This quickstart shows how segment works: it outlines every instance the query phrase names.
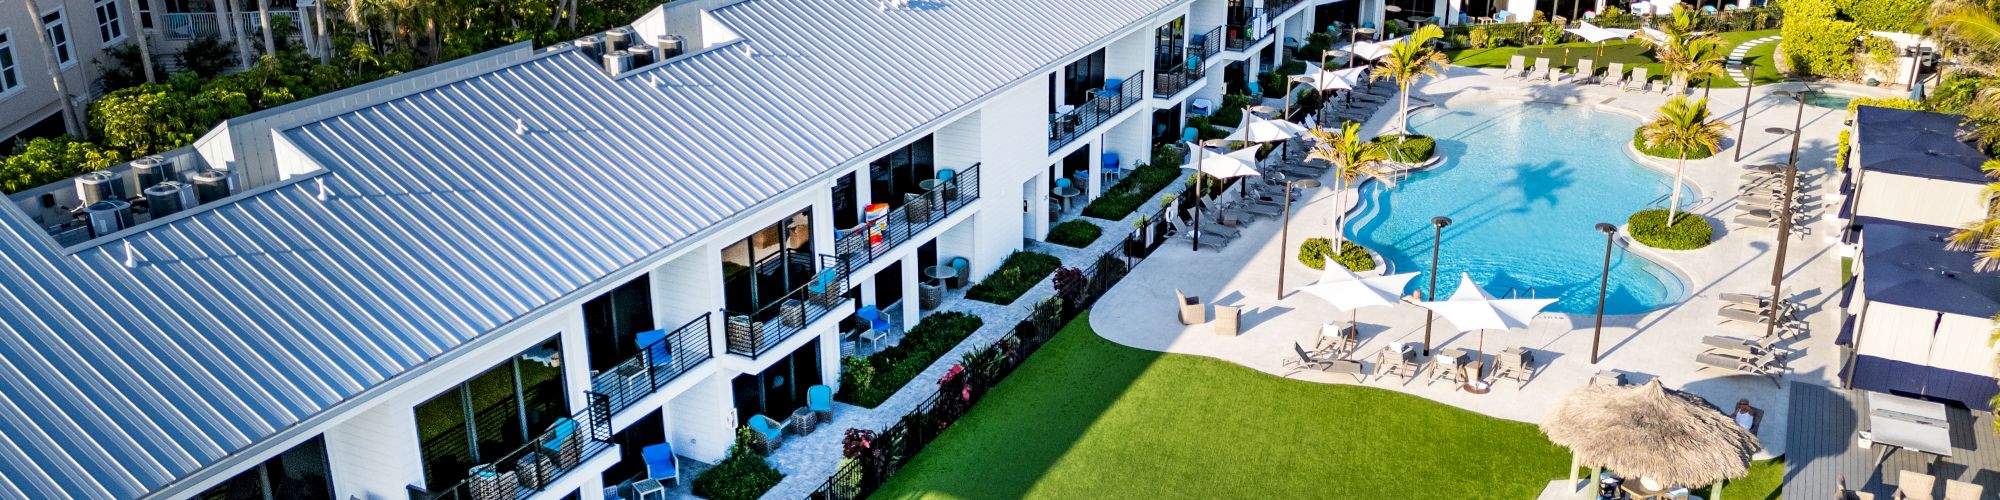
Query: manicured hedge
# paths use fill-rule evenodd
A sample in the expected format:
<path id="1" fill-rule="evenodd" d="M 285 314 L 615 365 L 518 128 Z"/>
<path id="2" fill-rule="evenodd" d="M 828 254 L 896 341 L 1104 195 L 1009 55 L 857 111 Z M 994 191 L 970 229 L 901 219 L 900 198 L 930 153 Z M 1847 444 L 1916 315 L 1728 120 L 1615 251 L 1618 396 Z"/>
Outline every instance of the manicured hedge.
<path id="1" fill-rule="evenodd" d="M 726 458 L 693 480 L 692 489 L 695 496 L 715 500 L 753 500 L 759 498 L 783 479 L 784 475 L 769 465 L 762 453 L 750 445 L 750 430 L 746 427 L 738 427 L 736 444 L 732 446 Z"/>
<path id="2" fill-rule="evenodd" d="M 1857 38 L 1867 33 L 1861 26 L 1840 16 L 1838 5 L 1850 2 L 1834 0 L 1785 0 L 1782 5 L 1785 12 L 1785 20 L 1781 29 L 1782 41 L 1780 47 L 1785 65 L 1781 68 L 1797 74 L 1842 78 L 1851 77 L 1856 71 L 1854 54 Z"/>
<path id="3" fill-rule="evenodd" d="M 1373 142 L 1387 145 L 1391 148 L 1392 158 L 1405 163 L 1418 163 L 1428 160 L 1435 155 L 1435 140 L 1427 136 L 1413 134 L 1408 136 L 1385 135 L 1374 138 Z"/>
<path id="4" fill-rule="evenodd" d="M 1047 239 L 1050 243 L 1077 248 L 1086 247 L 1099 238 L 1102 233 L 1102 228 L 1095 224 L 1081 220 L 1072 220 L 1059 224 L 1052 228 Z"/>
<path id="5" fill-rule="evenodd" d="M 1924 108 L 1921 102 L 1899 97 L 1856 97 L 1849 100 L 1847 108 L 1847 117 L 1852 120 L 1859 107 L 1865 106 L 1907 110 L 1920 110 Z"/>
<path id="6" fill-rule="evenodd" d="M 1010 304 L 1016 299 L 1044 279 L 1062 264 L 1059 258 L 1041 253 L 1017 251 L 1008 257 L 996 271 L 967 291 L 967 298 L 1003 305 Z"/>
<path id="7" fill-rule="evenodd" d="M 1638 212 L 1632 215 L 1628 222 L 1631 237 L 1641 243 L 1651 247 L 1670 250 L 1690 250 L 1704 247 L 1711 243 L 1712 229 L 1706 218 L 1682 211 L 1672 226 L 1666 226 L 1667 209 L 1650 209 Z"/>
<path id="8" fill-rule="evenodd" d="M 1679 159 L 1680 149 L 1672 147 L 1663 147 L 1655 148 L 1648 145 L 1645 139 L 1643 129 L 1635 129 L 1633 143 L 1638 151 L 1649 156 L 1668 159 Z M 1690 160 L 1705 159 L 1713 156 L 1714 152 L 1705 148 L 1690 151 L 1686 159 Z"/>
<path id="9" fill-rule="evenodd" d="M 983 319 L 962 312 L 952 311 L 933 314 L 923 319 L 914 327 L 908 330 L 897 344 L 865 358 L 847 358 L 843 363 L 841 391 L 836 397 L 842 401 L 859 406 L 873 408 L 888 398 L 983 325 Z M 846 369 L 863 362 L 868 366 L 867 370 Z"/>
<path id="10" fill-rule="evenodd" d="M 1298 253 L 1298 260 L 1312 269 L 1324 269 L 1326 258 L 1331 252 L 1331 242 L 1330 238 L 1317 237 L 1307 239 L 1301 246 Z M 1350 241 L 1343 240 L 1341 244 L 1342 250 L 1336 260 L 1349 270 L 1358 272 L 1372 270 L 1376 267 L 1374 261 L 1366 249 Z"/>
<path id="11" fill-rule="evenodd" d="M 1179 147 L 1169 144 L 1162 144 L 1156 146 L 1150 163 L 1138 163 L 1116 184 L 1086 206 L 1082 212 L 1083 216 L 1115 221 L 1123 219 L 1152 198 L 1153 194 L 1170 185 L 1181 173 L 1180 167 L 1184 155 Z"/>

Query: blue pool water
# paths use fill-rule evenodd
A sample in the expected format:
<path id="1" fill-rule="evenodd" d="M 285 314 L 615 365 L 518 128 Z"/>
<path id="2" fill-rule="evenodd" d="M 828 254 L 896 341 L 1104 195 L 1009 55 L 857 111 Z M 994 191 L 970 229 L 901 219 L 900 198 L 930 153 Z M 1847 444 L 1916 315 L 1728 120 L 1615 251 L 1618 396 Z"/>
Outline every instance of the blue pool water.
<path id="1" fill-rule="evenodd" d="M 1622 226 L 1630 214 L 1649 206 L 1664 207 L 1673 178 L 1635 163 L 1622 152 L 1638 120 L 1573 106 L 1488 101 L 1413 112 L 1410 125 L 1419 133 L 1436 138 L 1445 163 L 1413 175 L 1393 188 L 1371 182 L 1361 189 L 1362 205 L 1346 229 L 1347 238 L 1379 252 L 1396 272 L 1429 272 L 1433 237 L 1432 216 L 1446 215 L 1455 221 L 1444 230 L 1439 259 L 1438 297 L 1449 297 L 1456 287 L 1458 273 L 1467 272 L 1493 296 L 1517 295 L 1559 299 L 1547 312 L 1595 313 L 1606 238 L 1593 227 L 1600 221 Z M 1681 299 L 1684 287 L 1672 271 L 1619 247 L 1613 251 L 1606 314 L 1644 313 Z M 1683 186 L 1683 206 L 1691 205 L 1699 196 L 1690 186 Z M 1411 281 L 1412 291 L 1427 286 L 1428 273 Z"/>

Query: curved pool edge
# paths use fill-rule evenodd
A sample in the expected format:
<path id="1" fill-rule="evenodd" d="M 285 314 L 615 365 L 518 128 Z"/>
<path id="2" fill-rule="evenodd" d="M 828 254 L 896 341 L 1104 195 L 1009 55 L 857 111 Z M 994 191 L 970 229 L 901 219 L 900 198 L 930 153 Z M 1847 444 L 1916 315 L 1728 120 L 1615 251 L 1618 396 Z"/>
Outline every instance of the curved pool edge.
<path id="1" fill-rule="evenodd" d="M 1684 264 L 1678 261 L 1675 254 L 1669 254 L 1629 238 L 1629 213 L 1626 221 L 1621 223 L 1617 239 L 1619 246 L 1664 271 L 1674 281 L 1661 283 L 1674 292 L 1669 299 L 1644 311 L 1624 313 L 1603 313 L 1605 318 L 1642 318 L 1665 313 L 1692 300 L 1700 286 Z M 1602 112 L 1625 117 L 1644 123 L 1647 116 L 1642 112 L 1598 102 L 1563 99 L 1542 99 L 1482 89 L 1469 89 L 1456 92 L 1442 99 L 1432 101 L 1421 109 L 1411 109 L 1413 115 L 1420 111 L 1450 109 L 1455 105 L 1487 103 L 1542 104 L 1585 108 L 1593 112 Z M 1349 224 L 1359 223 L 1376 214 L 1368 200 L 1358 195 L 1360 190 L 1375 179 L 1365 178 L 1347 188 L 1353 191 L 1353 202 L 1343 210 Z M 1673 165 L 1654 162 L 1664 160 L 1639 153 L 1632 141 L 1623 141 L 1621 149 L 1627 158 L 1635 164 L 1671 178 L 1675 175 Z M 1707 192 L 1701 184 L 1686 176 L 1679 176 L 1694 204 L 1687 212 L 1704 205 L 1703 193 Z M 1395 273 L 1394 263 L 1375 249 L 1365 248 L 1378 265 L 1377 272 L 1385 275 Z M 1542 312 L 1538 317 L 1572 320 L 1578 317 L 1596 317 L 1596 312 Z M 1446 163 L 1451 158 L 1439 153 L 1431 165 L 1419 170 L 1428 170 Z M 1706 162 L 1714 160 L 1717 156 L 1689 161 Z M 1377 131 L 1376 137 L 1384 135 L 1384 131 Z"/>

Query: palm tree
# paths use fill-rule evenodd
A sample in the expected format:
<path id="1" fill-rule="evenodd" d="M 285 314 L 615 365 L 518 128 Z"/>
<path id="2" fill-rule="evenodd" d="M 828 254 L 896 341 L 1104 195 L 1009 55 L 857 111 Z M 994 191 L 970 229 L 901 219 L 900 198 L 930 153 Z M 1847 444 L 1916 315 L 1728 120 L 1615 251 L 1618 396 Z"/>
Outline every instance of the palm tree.
<path id="1" fill-rule="evenodd" d="M 1935 33 L 1944 44 L 1954 49 L 1968 65 L 1988 74 L 2000 73 L 2000 48 L 2000 13 L 1970 0 L 1938 2 L 1933 8 L 1932 23 Z"/>
<path id="2" fill-rule="evenodd" d="M 1988 211 L 1985 218 L 1963 225 L 1947 239 L 1947 248 L 1956 251 L 1969 251 L 1976 252 L 1978 256 L 1974 263 L 1978 271 L 1992 271 L 2000 268 L 2000 182 L 1994 182 L 1987 185 L 1984 192 L 1987 199 Z M 1982 166 L 1988 177 L 2000 177 L 2000 160 L 1989 160 Z"/>
<path id="3" fill-rule="evenodd" d="M 1656 58 L 1663 64 L 1665 70 L 1682 82 L 1702 81 L 1706 85 L 1714 79 L 1728 76 L 1724 67 L 1727 43 L 1713 33 L 1695 34 L 1701 20 L 1689 10 L 1676 6 L 1669 22 L 1661 24 L 1660 30 L 1663 35 L 1660 39 L 1640 37 L 1654 48 Z"/>
<path id="4" fill-rule="evenodd" d="M 1679 152 L 1672 193 L 1670 197 L 1667 225 L 1671 226 L 1677 220 L 1678 206 L 1684 180 L 1684 168 L 1689 150 L 1699 148 L 1715 152 L 1721 138 L 1727 134 L 1729 126 L 1721 120 L 1711 120 L 1706 98 L 1691 102 L 1686 96 L 1675 96 L 1658 110 L 1653 120 L 1641 127 L 1641 134 L 1650 148 L 1676 148 Z"/>
<path id="5" fill-rule="evenodd" d="M 1386 145 L 1361 139 L 1359 131 L 1360 124 L 1350 121 L 1337 133 L 1321 128 L 1314 128 L 1307 133 L 1317 143 L 1308 155 L 1308 159 L 1325 160 L 1333 166 L 1332 173 L 1336 175 L 1335 200 L 1336 210 L 1344 210 L 1346 189 L 1364 176 L 1373 177 L 1386 183 L 1391 182 L 1381 164 L 1389 158 L 1389 151 Z M 1332 240 L 1336 253 L 1341 247 L 1345 217 L 1336 214 Z"/>
<path id="6" fill-rule="evenodd" d="M 1391 47 L 1391 53 L 1381 61 L 1370 77 L 1371 81 L 1387 78 L 1396 82 L 1400 90 L 1398 121 L 1398 134 L 1407 133 L 1407 120 L 1410 86 L 1418 79 L 1429 76 L 1440 76 L 1451 61 L 1446 55 L 1431 48 L 1429 42 L 1443 36 L 1442 30 L 1434 25 L 1427 25 L 1418 29 L 1406 39 Z"/>

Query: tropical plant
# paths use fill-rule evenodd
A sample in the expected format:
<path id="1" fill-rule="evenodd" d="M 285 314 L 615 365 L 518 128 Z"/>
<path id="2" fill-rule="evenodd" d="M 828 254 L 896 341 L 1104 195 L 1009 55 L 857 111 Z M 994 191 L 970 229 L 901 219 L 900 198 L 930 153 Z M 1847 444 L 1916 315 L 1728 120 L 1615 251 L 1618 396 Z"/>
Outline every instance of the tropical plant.
<path id="1" fill-rule="evenodd" d="M 1348 121 L 1338 134 L 1322 128 L 1314 128 L 1308 132 L 1317 145 L 1308 153 L 1308 158 L 1325 161 L 1333 166 L 1332 172 L 1338 184 L 1335 188 L 1335 207 L 1344 207 L 1347 188 L 1364 176 L 1372 177 L 1387 183 L 1393 182 L 1387 175 L 1382 163 L 1389 158 L 1389 149 L 1387 144 L 1365 140 L 1360 137 L 1359 124 Z M 1336 217 L 1332 237 L 1337 243 L 1343 235 L 1345 218 L 1344 214 Z"/>
<path id="2" fill-rule="evenodd" d="M 1642 126 L 1641 131 L 1650 147 L 1672 147 L 1681 150 L 1676 165 L 1674 181 L 1669 203 L 1666 223 L 1669 227 L 1676 222 L 1684 178 L 1684 169 L 1689 150 L 1699 148 L 1713 151 L 1717 149 L 1720 139 L 1726 135 L 1729 127 L 1725 121 L 1711 119 L 1706 97 L 1692 102 L 1686 96 L 1674 96 L 1665 105 L 1658 109 L 1653 120 Z"/>
<path id="3" fill-rule="evenodd" d="M 1964 224 L 1947 239 L 1947 248 L 1957 251 L 1969 251 L 1976 252 L 1975 269 L 1982 271 L 2000 270 L 2000 180 L 1989 184 L 1985 190 L 1988 208 L 1986 218 Z M 1989 160 L 1983 164 L 1982 169 L 1989 178 L 2000 178 L 2000 160 Z"/>
<path id="4" fill-rule="evenodd" d="M 1987 74 L 2000 74 L 2000 49 L 2000 12 L 1996 12 L 1993 6 L 1981 4 L 1974 0 L 1940 1 L 1933 6 L 1932 23 L 1933 33 L 1945 46 L 1961 56 L 1960 61 Z"/>
<path id="5" fill-rule="evenodd" d="M 1416 31 L 1407 38 L 1391 47 L 1390 54 L 1381 61 L 1371 76 L 1371 80 L 1390 79 L 1398 85 L 1400 92 L 1397 130 L 1401 133 L 1407 131 L 1410 86 L 1416 81 L 1424 77 L 1441 76 L 1451 62 L 1446 55 L 1431 48 L 1429 42 L 1443 36 L 1442 30 L 1434 25 L 1426 25 Z"/>
<path id="6" fill-rule="evenodd" d="M 1728 77 L 1724 66 L 1727 56 L 1727 43 L 1713 33 L 1699 33 L 1700 19 L 1691 10 L 1682 8 L 1676 5 L 1669 21 L 1660 24 L 1658 38 L 1640 37 L 1654 49 L 1656 58 L 1661 62 L 1668 73 L 1685 82 L 1699 81 L 1706 86 L 1716 78 Z"/>

